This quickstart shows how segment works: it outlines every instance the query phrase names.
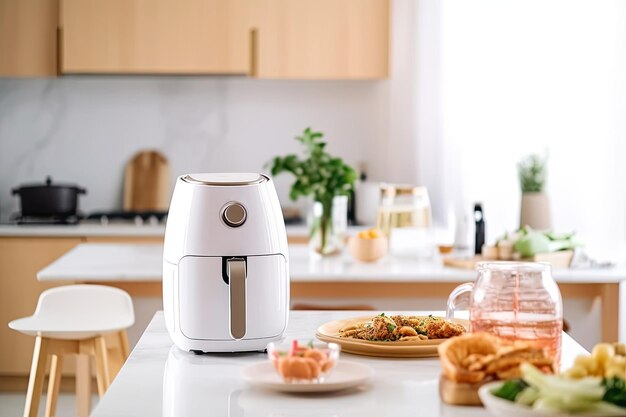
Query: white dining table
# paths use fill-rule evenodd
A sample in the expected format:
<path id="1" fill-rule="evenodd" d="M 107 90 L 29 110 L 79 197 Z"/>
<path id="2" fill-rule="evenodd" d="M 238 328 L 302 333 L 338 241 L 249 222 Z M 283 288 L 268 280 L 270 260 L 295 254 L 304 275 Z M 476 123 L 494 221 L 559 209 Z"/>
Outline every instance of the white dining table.
<path id="1" fill-rule="evenodd" d="M 338 392 L 313 394 L 286 394 L 250 386 L 243 380 L 241 373 L 244 367 L 268 360 L 266 354 L 258 352 L 209 354 L 198 355 L 182 351 L 173 345 L 165 327 L 163 312 L 157 312 L 120 372 L 93 412 L 92 417 L 132 417 L 253 416 L 308 416 L 325 417 L 356 416 L 365 417 L 440 416 L 477 417 L 490 415 L 484 408 L 443 405 L 438 394 L 438 382 L 441 371 L 439 358 L 410 359 L 370 357 L 342 353 L 340 360 L 355 362 L 373 367 L 374 374 L 369 382 L 356 388 Z M 311 340 L 320 325 L 331 320 L 367 315 L 362 311 L 292 311 L 290 316 L 285 339 Z M 563 332 L 562 351 L 562 367 L 571 366 L 576 355 L 587 352 L 575 341 Z M 444 312 L 427 312 L 410 313 L 440 315 Z"/>

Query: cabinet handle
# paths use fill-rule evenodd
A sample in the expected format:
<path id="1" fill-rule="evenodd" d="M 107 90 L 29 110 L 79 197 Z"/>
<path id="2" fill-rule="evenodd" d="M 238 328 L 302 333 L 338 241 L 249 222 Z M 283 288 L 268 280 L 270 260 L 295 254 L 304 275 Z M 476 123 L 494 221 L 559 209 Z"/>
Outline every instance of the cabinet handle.
<path id="1" fill-rule="evenodd" d="M 62 62 L 63 34 L 63 30 L 61 27 L 57 27 L 56 36 L 56 75 L 58 76 L 62 75 L 62 69 L 63 67 Z"/>
<path id="2" fill-rule="evenodd" d="M 250 31 L 250 70 L 249 75 L 252 77 L 258 77 L 258 42 L 259 34 L 257 28 L 251 28 Z"/>

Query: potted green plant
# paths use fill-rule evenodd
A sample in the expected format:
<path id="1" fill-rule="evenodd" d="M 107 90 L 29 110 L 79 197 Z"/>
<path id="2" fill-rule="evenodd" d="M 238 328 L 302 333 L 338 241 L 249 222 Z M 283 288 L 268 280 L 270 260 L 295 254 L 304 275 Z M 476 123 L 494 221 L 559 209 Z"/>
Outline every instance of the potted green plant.
<path id="1" fill-rule="evenodd" d="M 332 156 L 325 150 L 327 143 L 323 141 L 323 133 L 314 131 L 310 128 L 306 128 L 302 135 L 295 138 L 304 146 L 304 159 L 294 154 L 275 157 L 271 162 L 271 174 L 275 176 L 283 172 L 288 172 L 295 176 L 295 182 L 291 185 L 290 196 L 292 200 L 311 195 L 314 201 L 313 214 L 313 219 L 310 224 L 310 231 L 309 238 L 314 245 L 316 251 L 323 255 L 333 254 L 339 250 L 341 242 L 333 236 L 333 202 L 337 196 L 347 196 L 352 189 L 357 178 L 356 171 L 340 158 Z"/>
<path id="2" fill-rule="evenodd" d="M 536 154 L 531 154 L 519 161 L 517 165 L 518 173 L 522 194 L 520 216 L 520 227 L 529 226 L 534 229 L 539 230 L 547 230 L 551 228 L 551 224 L 549 200 L 547 195 L 544 190 L 547 176 L 547 158 Z"/>

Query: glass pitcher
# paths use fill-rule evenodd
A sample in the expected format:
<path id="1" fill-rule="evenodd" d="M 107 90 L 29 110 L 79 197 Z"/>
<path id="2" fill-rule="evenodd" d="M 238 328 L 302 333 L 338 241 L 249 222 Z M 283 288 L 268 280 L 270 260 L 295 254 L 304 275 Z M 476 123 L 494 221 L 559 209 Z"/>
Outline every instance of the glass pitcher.
<path id="1" fill-rule="evenodd" d="M 560 369 L 561 339 L 563 324 L 563 314 L 561 294 L 558 287 L 551 274 L 550 264 L 521 262 L 484 262 L 477 265 L 477 278 L 475 283 L 466 283 L 459 286 L 450 294 L 447 305 L 447 319 L 452 319 L 456 310 L 464 307 L 469 310 L 471 332 L 488 332 L 510 340 L 520 340 L 544 348 L 547 355 L 554 359 L 556 370 Z"/>

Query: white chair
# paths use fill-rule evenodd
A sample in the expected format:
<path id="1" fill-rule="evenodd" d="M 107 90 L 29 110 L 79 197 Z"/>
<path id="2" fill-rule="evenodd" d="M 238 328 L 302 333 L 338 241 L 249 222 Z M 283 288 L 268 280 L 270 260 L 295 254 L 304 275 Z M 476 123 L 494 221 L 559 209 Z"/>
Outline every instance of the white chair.
<path id="1" fill-rule="evenodd" d="M 55 415 L 61 376 L 63 356 L 69 354 L 77 354 L 76 386 L 77 413 L 79 417 L 87 417 L 90 410 L 91 384 L 90 356 L 95 358 L 98 393 L 102 396 L 128 356 L 129 352 L 126 329 L 134 323 L 134 312 L 131 298 L 125 291 L 112 287 L 97 285 L 71 285 L 53 288 L 45 291 L 40 295 L 35 312 L 32 316 L 18 319 L 9 323 L 10 328 L 36 338 L 24 413 L 24 417 L 37 417 L 40 399 L 45 377 L 47 357 L 51 357 L 47 399 L 45 413 L 46 417 L 51 417 Z"/>

